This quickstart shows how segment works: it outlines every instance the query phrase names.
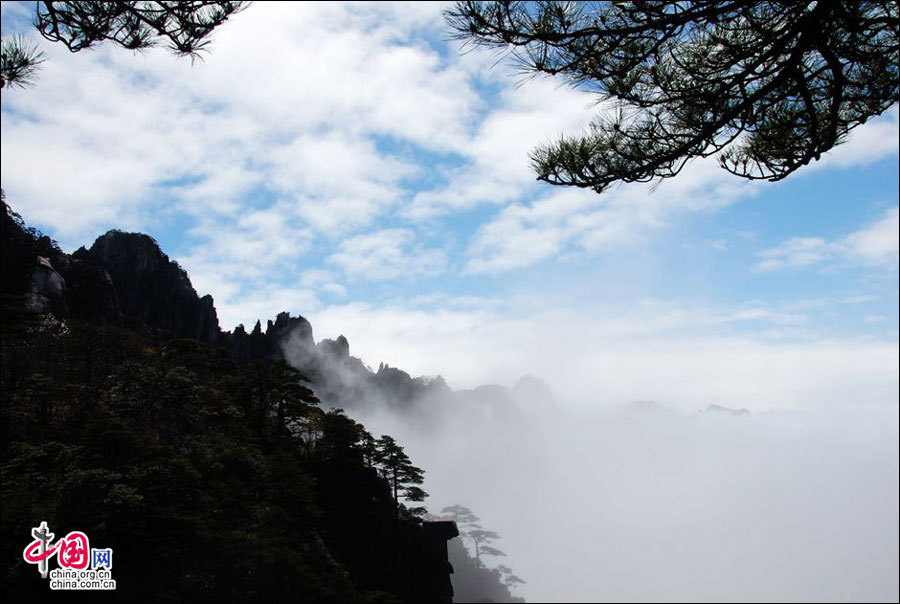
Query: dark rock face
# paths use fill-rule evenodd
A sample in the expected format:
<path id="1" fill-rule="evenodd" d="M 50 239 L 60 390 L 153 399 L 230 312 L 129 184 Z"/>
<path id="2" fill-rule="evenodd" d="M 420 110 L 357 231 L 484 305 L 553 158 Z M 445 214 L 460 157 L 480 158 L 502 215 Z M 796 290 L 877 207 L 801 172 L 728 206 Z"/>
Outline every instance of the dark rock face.
<path id="1" fill-rule="evenodd" d="M 217 344 L 220 337 L 218 321 L 212 298 L 208 296 L 199 298 L 184 270 L 164 254 L 152 238 L 144 234 L 110 231 L 96 240 L 86 255 L 95 264 L 105 269 L 109 275 L 117 294 L 120 313 L 126 317 L 139 320 L 149 327 L 179 337 L 193 338 L 208 344 Z"/>
<path id="2" fill-rule="evenodd" d="M 310 350 L 315 348 L 311 324 L 302 316 L 292 317 L 286 311 L 278 314 L 274 322 L 269 319 L 265 332 L 263 332 L 261 322 L 257 321 L 251 333 L 247 334 L 244 326 L 240 325 L 232 332 L 222 334 L 220 342 L 229 349 L 232 357 L 238 364 L 242 365 L 256 359 L 262 359 L 271 360 L 284 358 L 284 348 L 289 344 L 303 350 Z"/>
<path id="3" fill-rule="evenodd" d="M 274 323 L 269 319 L 267 326 L 266 335 L 276 346 L 280 346 L 285 339 L 289 337 L 299 340 L 309 346 L 313 345 L 313 337 L 311 324 L 304 317 L 291 317 L 288 312 L 281 312 L 276 317 Z"/>
<path id="4" fill-rule="evenodd" d="M 460 535 L 455 522 L 451 521 L 431 521 L 422 523 L 422 529 L 424 537 L 419 562 L 421 569 L 416 575 L 420 584 L 417 595 L 421 597 L 430 597 L 434 601 L 449 604 L 453 602 L 454 591 L 450 577 L 454 570 L 449 561 L 447 543 L 451 539 Z"/>
<path id="5" fill-rule="evenodd" d="M 66 297 L 66 282 L 47 257 L 38 256 L 32 275 L 31 290 L 25 299 L 25 306 L 28 311 L 39 313 L 47 313 L 51 312 L 58 315 L 65 315 L 68 311 Z"/>
<path id="6" fill-rule="evenodd" d="M 162 251 L 154 239 L 145 234 L 110 231 L 98 238 L 89 249 L 82 247 L 71 255 L 63 253 L 51 239 L 28 227 L 4 202 L 0 216 L 2 256 L 2 288 L 9 314 L 14 306 L 34 315 L 51 313 L 58 319 L 74 319 L 97 325 L 116 325 L 148 331 L 162 337 L 192 338 L 210 345 L 227 347 L 238 364 L 245 364 L 253 360 L 284 358 L 283 345 L 289 340 L 304 349 L 315 349 L 311 326 L 306 319 L 281 313 L 263 329 L 259 321 L 249 335 L 241 325 L 231 333 L 223 333 L 220 328 L 213 298 L 208 295 L 199 297 L 185 271 Z M 349 357 L 349 343 L 341 336 L 329 348 L 337 354 Z"/>
<path id="7" fill-rule="evenodd" d="M 51 272 L 57 272 L 62 268 L 56 257 L 63 254 L 51 239 L 33 228 L 27 227 L 21 217 L 10 209 L 6 203 L 2 200 L 0 215 L 0 294 L 11 297 L 22 297 L 30 294 L 45 295 L 44 290 Z"/>
<path id="8" fill-rule="evenodd" d="M 324 339 L 318 343 L 317 347 L 322 354 L 328 356 L 337 361 L 342 362 L 349 359 L 349 344 L 346 338 L 341 334 L 336 340 Z"/>
<path id="9" fill-rule="evenodd" d="M 389 401 L 401 401 L 412 400 L 419 394 L 417 385 L 408 373 L 400 369 L 384 366 L 374 376 L 373 382 L 379 391 L 386 393 Z"/>
<path id="10" fill-rule="evenodd" d="M 124 319 L 121 313 L 115 286 L 107 270 L 93 261 L 82 247 L 73 256 L 61 256 L 58 260 L 62 261 L 62 273 L 66 280 L 70 315 L 96 325 L 109 325 L 121 323 Z"/>
<path id="11" fill-rule="evenodd" d="M 304 317 L 292 317 L 286 312 L 279 313 L 274 322 L 269 320 L 264 332 L 259 320 L 249 335 L 242 325 L 229 333 L 223 333 L 220 328 L 213 298 L 209 295 L 198 297 L 186 272 L 163 252 L 152 238 L 144 234 L 110 231 L 99 238 L 89 250 L 76 252 L 107 273 L 116 293 L 119 314 L 129 320 L 137 320 L 151 329 L 173 337 L 192 338 L 211 345 L 222 345 L 229 349 L 237 363 L 245 364 L 255 359 L 270 360 L 283 357 L 282 345 L 289 337 L 313 346 L 312 327 Z"/>

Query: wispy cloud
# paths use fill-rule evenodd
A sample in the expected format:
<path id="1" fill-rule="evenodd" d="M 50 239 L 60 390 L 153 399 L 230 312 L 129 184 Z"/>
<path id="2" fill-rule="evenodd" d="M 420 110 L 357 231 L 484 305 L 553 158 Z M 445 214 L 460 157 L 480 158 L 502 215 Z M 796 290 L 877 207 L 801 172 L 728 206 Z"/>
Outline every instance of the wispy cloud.
<path id="1" fill-rule="evenodd" d="M 558 133 L 581 129 L 591 117 L 592 97 L 582 91 L 560 86 L 558 82 L 545 78 L 537 78 L 523 83 L 518 87 L 506 86 L 499 95 L 494 109 L 479 122 L 477 128 L 459 151 L 464 163 L 458 167 L 444 171 L 445 184 L 418 192 L 402 213 L 415 221 L 468 210 L 479 205 L 503 205 L 531 196 L 535 188 L 535 177 L 529 166 L 529 152 L 536 146 Z"/>
<path id="2" fill-rule="evenodd" d="M 469 249 L 470 258 L 466 268 L 470 273 L 495 272 L 524 267 L 568 251 L 585 254 L 631 246 L 641 242 L 679 213 L 713 211 L 758 191 L 758 187 L 738 180 L 720 170 L 713 159 L 693 162 L 678 178 L 654 184 L 626 185 L 598 195 L 591 191 L 572 189 L 555 190 L 530 204 L 511 204 L 479 229 Z"/>
<path id="3" fill-rule="evenodd" d="M 820 169 L 834 167 L 848 167 L 870 164 L 881 159 L 898 154 L 898 140 L 900 140 L 900 106 L 894 104 L 881 118 L 868 122 L 864 125 L 855 129 L 846 142 L 837 146 L 825 155 L 821 161 L 812 163 L 809 167 L 813 169 Z"/>
<path id="4" fill-rule="evenodd" d="M 821 237 L 796 237 L 785 241 L 777 246 L 757 253 L 763 259 L 754 266 L 755 270 L 759 272 L 802 268 L 812 266 L 850 264 L 872 266 L 896 267 L 898 263 L 898 249 L 900 249 L 900 216 L 896 207 L 888 210 L 877 220 L 865 227 L 839 239 L 830 241 Z"/>
<path id="5" fill-rule="evenodd" d="M 327 262 L 341 268 L 351 278 L 374 280 L 386 280 L 402 277 L 414 277 L 424 275 L 434 275 L 443 271 L 447 262 L 446 254 L 441 250 L 424 248 L 420 245 L 416 245 L 413 231 L 405 229 L 386 229 L 380 231 L 343 240 L 340 244 L 338 250 L 328 258 Z"/>

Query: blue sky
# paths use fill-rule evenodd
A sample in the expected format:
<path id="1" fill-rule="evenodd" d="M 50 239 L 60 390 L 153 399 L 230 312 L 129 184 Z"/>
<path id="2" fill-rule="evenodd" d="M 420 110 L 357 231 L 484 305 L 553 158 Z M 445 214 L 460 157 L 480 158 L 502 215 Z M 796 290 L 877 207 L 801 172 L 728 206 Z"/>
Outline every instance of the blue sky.
<path id="1" fill-rule="evenodd" d="M 694 162 L 677 178 L 657 186 L 626 185 L 602 195 L 536 183 L 526 164 L 529 148 L 562 132 L 578 131 L 599 110 L 591 96 L 548 79 L 523 80 L 495 55 L 479 51 L 461 53 L 456 42 L 448 42 L 439 4 L 256 3 L 217 31 L 209 55 L 194 64 L 158 50 L 137 54 L 106 46 L 74 55 L 41 40 L 48 58 L 35 88 L 2 92 L 2 183 L 12 207 L 71 251 L 113 227 L 150 233 L 188 271 L 199 294 L 213 294 L 223 328 L 273 317 L 284 309 L 310 318 L 317 338 L 347 334 L 353 352 L 373 366 L 383 360 L 417 374 L 444 374 L 454 387 L 513 380 L 522 373 L 542 374 L 563 395 L 584 402 L 654 398 L 689 407 L 716 401 L 762 409 L 855 401 L 896 403 L 898 344 L 898 108 L 856 130 L 847 143 L 782 183 L 751 183 L 730 176 L 711 162 Z M 27 5 L 3 4 L 3 33 L 27 29 Z"/>

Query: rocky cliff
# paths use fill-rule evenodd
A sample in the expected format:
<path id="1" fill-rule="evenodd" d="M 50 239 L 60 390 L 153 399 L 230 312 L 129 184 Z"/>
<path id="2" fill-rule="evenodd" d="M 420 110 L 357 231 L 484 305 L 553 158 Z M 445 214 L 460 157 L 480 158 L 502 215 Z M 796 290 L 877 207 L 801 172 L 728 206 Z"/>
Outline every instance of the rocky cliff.
<path id="1" fill-rule="evenodd" d="M 163 252 L 155 240 L 149 235 L 112 230 L 99 237 L 90 248 L 82 247 L 70 255 L 60 250 L 52 240 L 27 226 L 4 202 L 2 216 L 2 269 L 5 316 L 14 316 L 10 309 L 23 309 L 33 315 L 52 315 L 55 319 L 84 321 L 94 325 L 117 325 L 164 339 L 189 338 L 226 349 L 237 364 L 243 366 L 255 360 L 285 359 L 310 378 L 314 391 L 326 406 L 352 410 L 374 405 L 401 412 L 404 419 L 425 426 L 447 420 L 448 410 L 467 421 L 506 423 L 521 421 L 523 409 L 535 418 L 556 411 L 548 386 L 536 378 L 525 377 L 512 389 L 494 385 L 454 393 L 440 377 L 414 377 L 402 370 L 382 363 L 375 372 L 350 353 L 350 343 L 343 335 L 315 343 L 311 323 L 301 316 L 292 317 L 284 311 L 264 325 L 259 320 L 248 333 L 243 324 L 228 333 L 221 330 L 212 296 L 198 296 L 187 273 Z"/>
<path id="2" fill-rule="evenodd" d="M 193 338 L 209 344 L 217 344 L 221 336 L 218 320 L 211 296 L 198 297 L 186 272 L 161 251 L 155 240 L 145 234 L 110 231 L 97 239 L 88 251 L 82 248 L 72 254 L 75 260 L 100 269 L 108 275 L 115 291 L 119 314 L 131 321 L 137 321 L 152 329 L 171 336 Z"/>
<path id="3" fill-rule="evenodd" d="M 250 364 L 253 360 L 283 357 L 286 344 L 303 353 L 311 374 L 330 377 L 335 370 L 376 377 L 349 353 L 349 342 L 343 337 L 314 344 L 310 322 L 284 313 L 250 331 L 221 332 L 211 297 L 198 297 L 186 273 L 147 235 L 112 231 L 69 256 L 51 240 L 28 227 L 4 205 L 0 225 L 3 336 L 0 347 L 4 513 L 3 558 L 14 561 L 4 567 L 3 601 L 19 601 L 35 593 L 34 578 L 19 558 L 5 555 L 17 548 L 18 533 L 39 503 L 42 516 L 55 526 L 85 527 L 117 550 L 116 577 L 128 601 L 171 601 L 180 599 L 255 600 L 452 602 L 446 543 L 458 533 L 453 522 L 421 522 L 397 506 L 388 484 L 355 445 L 363 426 L 337 412 L 324 415 L 314 442 L 297 438 L 275 414 L 257 412 L 272 401 L 259 394 L 279 382 L 278 364 Z M 59 451 L 78 452 L 62 460 L 28 466 L 27 452 L 45 448 L 50 456 Z M 191 557 L 191 573 L 184 574 L 185 549 Z"/>

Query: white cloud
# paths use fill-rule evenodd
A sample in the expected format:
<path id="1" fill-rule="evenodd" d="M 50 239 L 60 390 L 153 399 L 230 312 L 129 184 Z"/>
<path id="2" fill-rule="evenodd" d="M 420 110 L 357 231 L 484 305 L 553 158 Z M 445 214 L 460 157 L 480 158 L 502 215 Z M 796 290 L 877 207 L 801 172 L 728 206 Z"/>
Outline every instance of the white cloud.
<path id="1" fill-rule="evenodd" d="M 347 293 L 346 287 L 337 282 L 336 278 L 331 272 L 320 269 L 310 269 L 302 273 L 300 281 L 304 287 L 316 288 L 323 292 L 339 297 L 344 297 Z"/>
<path id="2" fill-rule="evenodd" d="M 406 276 L 433 275 L 443 271 L 447 263 L 446 255 L 442 250 L 428 249 L 413 244 L 415 236 L 412 231 L 404 229 L 386 229 L 372 233 L 353 237 L 341 242 L 337 251 L 328 258 L 328 262 L 340 267 L 349 277 L 373 280 L 387 280 Z"/>
<path id="3" fill-rule="evenodd" d="M 270 153 L 273 178 L 272 184 L 282 192 L 291 194 L 298 206 L 300 215 L 318 229 L 329 233 L 344 232 L 366 225 L 396 201 L 400 190 L 399 180 L 413 175 L 417 169 L 414 165 L 379 152 L 373 141 L 338 132 L 298 136 L 289 143 L 279 147 Z"/>
<path id="4" fill-rule="evenodd" d="M 755 265 L 755 270 L 762 272 L 786 269 L 794 269 L 827 263 L 893 267 L 897 267 L 900 235 L 900 216 L 896 207 L 888 210 L 875 222 L 838 240 L 830 241 L 820 237 L 798 237 L 787 240 L 777 246 L 757 253 L 763 259 Z"/>
<path id="5" fill-rule="evenodd" d="M 659 229 L 679 213 L 713 211 L 757 192 L 760 185 L 739 180 L 719 169 L 714 158 L 691 162 L 677 178 L 654 184 L 634 184 L 622 186 L 598 195 L 592 191 L 580 189 L 557 189 L 528 205 L 512 204 L 479 229 L 469 249 L 470 259 L 467 266 L 469 273 L 495 272 L 528 266 L 571 249 L 578 253 L 592 253 L 629 246 L 642 242 L 654 229 Z"/>
<path id="6" fill-rule="evenodd" d="M 292 210 L 291 204 L 283 200 L 265 208 L 247 209 L 237 216 L 210 214 L 197 216 L 197 225 L 191 229 L 194 243 L 187 252 L 178 256 L 178 261 L 188 272 L 199 295 L 213 294 L 223 329 L 230 329 L 238 323 L 253 324 L 259 318 L 270 317 L 280 311 L 291 310 L 297 313 L 319 305 L 314 289 L 325 292 L 327 283 L 301 278 L 300 289 L 294 283 L 298 270 L 298 261 L 311 247 L 314 236 L 312 231 Z"/>
<path id="7" fill-rule="evenodd" d="M 250 276 L 263 274 L 278 264 L 295 259 L 309 249 L 312 238 L 312 232 L 296 220 L 290 220 L 290 209 L 284 201 L 264 209 L 250 210 L 233 220 L 224 220 L 217 216 L 200 217 L 198 225 L 192 229 L 192 234 L 200 240 L 189 253 L 182 258 L 188 268 L 203 262 L 227 269 L 226 273 Z"/>
<path id="8" fill-rule="evenodd" d="M 867 264 L 878 265 L 896 265 L 898 260 L 898 249 L 900 249 L 900 213 L 896 207 L 887 211 L 880 219 L 869 226 L 853 233 L 838 242 L 839 249 L 848 256 L 858 259 Z"/>
<path id="9" fill-rule="evenodd" d="M 815 166 L 825 168 L 833 166 L 848 167 L 860 165 L 867 165 L 898 153 L 898 141 L 900 141 L 900 106 L 895 105 L 881 116 L 855 128 L 846 142 L 835 147 L 825 155 L 821 161 L 811 164 L 810 168 Z"/>
<path id="10" fill-rule="evenodd" d="M 797 237 L 786 241 L 778 246 L 759 252 L 759 256 L 765 259 L 754 267 L 759 271 L 769 271 L 778 269 L 803 267 L 819 263 L 831 257 L 831 252 L 829 244 L 823 237 Z"/>
<path id="11" fill-rule="evenodd" d="M 334 280 L 334 276 L 331 272 L 321 269 L 309 269 L 302 273 L 300 281 L 306 287 L 314 287 Z"/>
<path id="12" fill-rule="evenodd" d="M 594 204 L 594 193 L 574 190 L 564 190 L 543 199 L 527 207 L 517 204 L 507 207 L 494 219 L 480 228 L 469 249 L 470 259 L 466 270 L 473 273 L 499 271 L 528 266 L 546 258 L 558 254 L 574 230 L 578 230 L 577 222 L 582 215 L 578 211 Z"/>
<path id="13" fill-rule="evenodd" d="M 592 117 L 593 97 L 583 92 L 563 86 L 557 81 L 546 78 L 535 78 L 513 88 L 509 80 L 500 94 L 495 107 L 479 124 L 478 129 L 458 152 L 467 160 L 464 165 L 445 174 L 447 185 L 417 193 L 404 213 L 412 219 L 423 219 L 468 209 L 483 204 L 504 204 L 528 195 L 534 188 L 535 177 L 529 166 L 528 155 L 533 148 L 554 135 L 573 130 L 580 130 Z M 477 69 L 484 69 L 484 65 L 477 65 Z"/>
<path id="14" fill-rule="evenodd" d="M 12 203 L 26 217 L 52 229 L 61 240 L 74 243 L 107 227 L 147 228 L 147 220 L 163 203 L 191 213 L 235 213 L 243 210 L 247 199 L 269 191 L 293 199 L 307 222 L 321 230 L 361 228 L 405 195 L 402 181 L 419 169 L 388 148 L 375 147 L 378 136 L 441 151 L 456 151 L 466 144 L 468 125 L 480 100 L 470 83 L 470 76 L 452 57 L 446 58 L 412 34 L 417 28 L 440 26 L 440 6 L 415 7 L 313 3 L 284 5 L 256 3 L 217 30 L 210 54 L 194 65 L 156 50 L 136 56 L 108 45 L 74 55 L 44 41 L 48 57 L 37 88 L 3 94 L 2 181 Z"/>

